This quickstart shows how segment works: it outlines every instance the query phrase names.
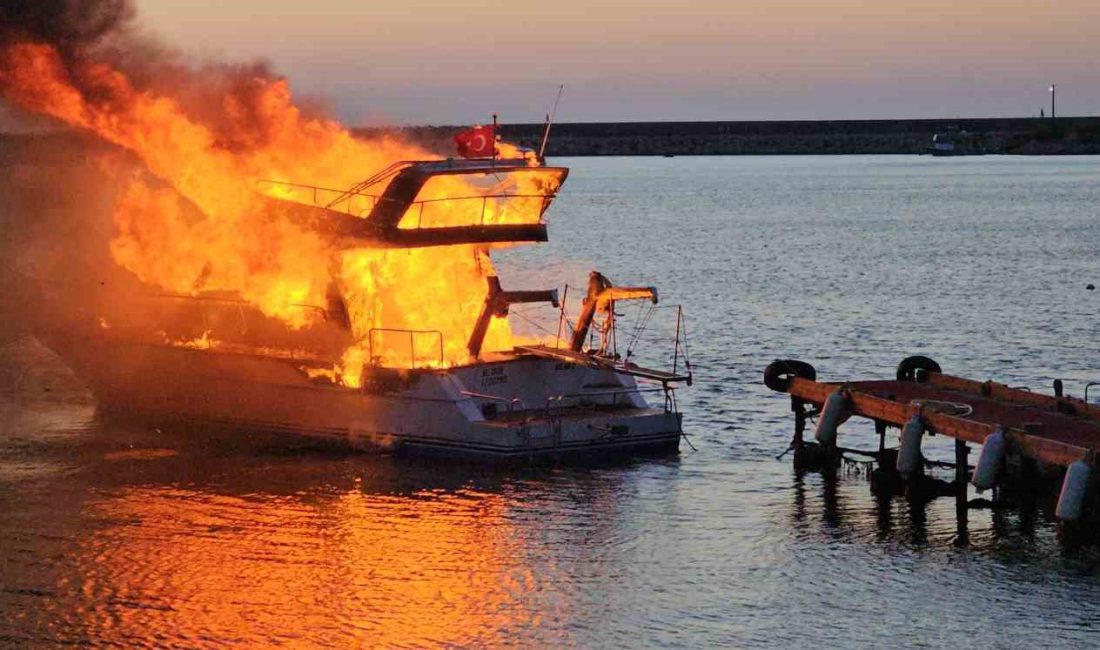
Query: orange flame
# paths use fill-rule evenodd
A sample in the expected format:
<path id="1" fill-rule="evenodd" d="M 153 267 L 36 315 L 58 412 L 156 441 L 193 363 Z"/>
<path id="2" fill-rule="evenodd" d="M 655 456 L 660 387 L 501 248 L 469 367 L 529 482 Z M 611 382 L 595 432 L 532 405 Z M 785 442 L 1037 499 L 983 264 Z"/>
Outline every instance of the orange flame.
<path id="1" fill-rule="evenodd" d="M 293 102 L 287 81 L 258 75 L 244 78 L 220 96 L 219 124 L 213 124 L 185 108 L 181 97 L 140 87 L 120 68 L 95 60 L 66 61 L 51 45 L 25 42 L 10 45 L 0 52 L 0 94 L 27 110 L 48 115 L 133 151 L 162 182 L 134 177 L 119 197 L 114 216 L 117 233 L 110 246 L 114 260 L 143 281 L 174 293 L 193 294 L 203 291 L 234 291 L 266 314 L 284 320 L 292 329 L 308 326 L 316 312 L 300 305 L 323 305 L 331 281 L 336 280 L 344 294 L 358 347 L 344 355 L 345 384 L 356 385 L 362 363 L 402 366 L 445 366 L 470 362 L 465 343 L 486 295 L 491 266 L 486 248 L 465 245 L 408 250 L 338 249 L 314 232 L 291 220 L 285 210 L 259 198 L 258 189 L 279 198 L 279 186 L 258 188 L 258 179 L 287 182 L 304 180 L 328 187 L 346 187 L 398 160 L 433 158 L 428 152 L 391 136 L 361 141 L 335 121 L 305 116 Z M 461 187 L 461 179 L 446 177 L 427 186 L 419 198 L 431 204 L 431 224 L 467 225 L 470 211 L 442 197 L 475 197 L 487 189 Z M 542 202 L 532 197 L 530 205 L 486 203 L 479 216 L 483 223 L 523 222 Z M 494 319 L 484 350 L 509 349 L 512 338 L 506 319 Z M 511 190 L 521 194 L 544 193 L 552 181 L 530 173 Z M 422 334 L 402 335 L 369 332 L 384 329 L 417 330 Z"/>

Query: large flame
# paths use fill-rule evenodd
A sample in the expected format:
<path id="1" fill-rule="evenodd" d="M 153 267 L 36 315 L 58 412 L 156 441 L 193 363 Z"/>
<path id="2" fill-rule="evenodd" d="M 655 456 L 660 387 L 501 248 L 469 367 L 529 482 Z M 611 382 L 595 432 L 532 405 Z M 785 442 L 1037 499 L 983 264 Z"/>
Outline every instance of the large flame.
<path id="1" fill-rule="evenodd" d="M 364 141 L 333 120 L 306 116 L 293 102 L 287 81 L 241 69 L 214 97 L 220 105 L 197 112 L 169 82 L 140 82 L 120 67 L 93 57 L 66 57 L 51 44 L 21 40 L 0 49 L 0 93 L 12 103 L 94 133 L 137 154 L 152 173 L 165 183 L 138 177 L 128 180 L 113 214 L 117 231 L 110 248 L 114 261 L 146 282 L 178 294 L 229 290 L 295 329 L 310 325 L 316 311 L 302 309 L 301 305 L 324 305 L 330 284 L 336 279 L 344 294 L 358 346 L 345 355 L 349 385 L 357 381 L 355 369 L 365 362 L 397 366 L 452 365 L 470 362 L 465 343 L 485 297 L 492 268 L 486 248 L 463 245 L 414 250 L 340 249 L 292 219 L 276 203 L 260 200 L 257 181 L 303 182 L 334 188 L 348 187 L 394 161 L 434 157 L 418 147 L 390 136 Z M 456 187 L 462 180 L 446 177 L 422 191 L 421 199 L 429 199 L 430 223 L 411 224 L 409 214 L 400 227 L 463 225 L 470 212 L 436 198 L 476 196 L 476 188 Z M 490 202 L 480 213 L 483 224 L 522 220 L 542 202 L 504 209 Z M 507 349 L 513 343 L 506 319 L 493 319 L 484 350 Z M 547 180 L 531 174 L 520 181 L 519 194 L 545 193 Z M 417 334 L 368 334 L 373 330 L 417 330 Z M 278 197 L 278 184 L 266 192 Z"/>

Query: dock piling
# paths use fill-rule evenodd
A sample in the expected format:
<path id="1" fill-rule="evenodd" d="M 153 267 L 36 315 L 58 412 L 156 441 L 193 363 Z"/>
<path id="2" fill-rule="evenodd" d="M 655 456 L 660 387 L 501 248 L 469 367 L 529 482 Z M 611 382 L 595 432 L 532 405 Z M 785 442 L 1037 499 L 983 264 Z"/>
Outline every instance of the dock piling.
<path id="1" fill-rule="evenodd" d="M 955 481 L 965 494 L 965 487 L 969 479 L 969 468 L 967 459 L 969 454 L 969 448 L 965 441 L 958 439 L 954 439 L 955 455 Z"/>
<path id="2" fill-rule="evenodd" d="M 955 460 L 955 487 L 957 530 L 956 545 L 963 546 L 968 542 L 968 491 L 969 469 L 968 462 L 969 448 L 965 441 L 956 438 L 954 442 Z"/>
<path id="3" fill-rule="evenodd" d="M 804 433 L 806 425 L 806 416 L 803 399 L 791 396 L 791 408 L 795 415 L 795 427 L 792 445 L 796 450 L 800 449 L 803 445 Z"/>
<path id="4" fill-rule="evenodd" d="M 968 491 L 969 468 L 967 459 L 969 454 L 969 448 L 965 441 L 955 439 L 955 489 L 956 531 L 955 546 L 962 547 L 967 545 L 969 541 L 968 534 L 968 516 L 969 506 L 967 497 Z"/>

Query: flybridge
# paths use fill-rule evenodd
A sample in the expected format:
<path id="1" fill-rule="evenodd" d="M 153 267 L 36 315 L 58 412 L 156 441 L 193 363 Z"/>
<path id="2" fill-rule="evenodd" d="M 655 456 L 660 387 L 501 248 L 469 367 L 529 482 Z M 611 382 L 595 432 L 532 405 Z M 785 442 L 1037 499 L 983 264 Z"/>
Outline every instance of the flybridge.
<path id="1" fill-rule="evenodd" d="M 467 244 L 547 242 L 547 230 L 542 218 L 568 174 L 568 168 L 531 166 L 523 159 L 499 160 L 448 160 L 441 161 L 405 161 L 396 163 L 349 189 L 342 190 L 264 180 L 260 188 L 269 197 L 280 202 L 297 204 L 292 212 L 295 219 L 306 222 L 317 231 L 361 245 L 367 243 L 385 247 L 405 248 Z"/>

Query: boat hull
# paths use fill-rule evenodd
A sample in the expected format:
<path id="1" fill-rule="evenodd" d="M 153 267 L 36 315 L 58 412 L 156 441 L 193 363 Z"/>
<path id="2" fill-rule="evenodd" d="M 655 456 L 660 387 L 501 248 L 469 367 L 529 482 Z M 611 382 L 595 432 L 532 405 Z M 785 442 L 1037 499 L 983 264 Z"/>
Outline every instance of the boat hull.
<path id="1" fill-rule="evenodd" d="M 665 408 L 650 408 L 632 379 L 609 371 L 572 366 L 519 355 L 448 370 L 378 370 L 365 377 L 365 388 L 353 389 L 308 377 L 307 363 L 291 359 L 114 340 L 101 336 L 39 335 L 92 389 L 105 412 L 174 423 L 215 426 L 232 431 L 260 431 L 290 438 L 307 438 L 365 451 L 480 459 L 572 458 L 613 453 L 676 452 L 681 434 L 681 414 Z"/>

